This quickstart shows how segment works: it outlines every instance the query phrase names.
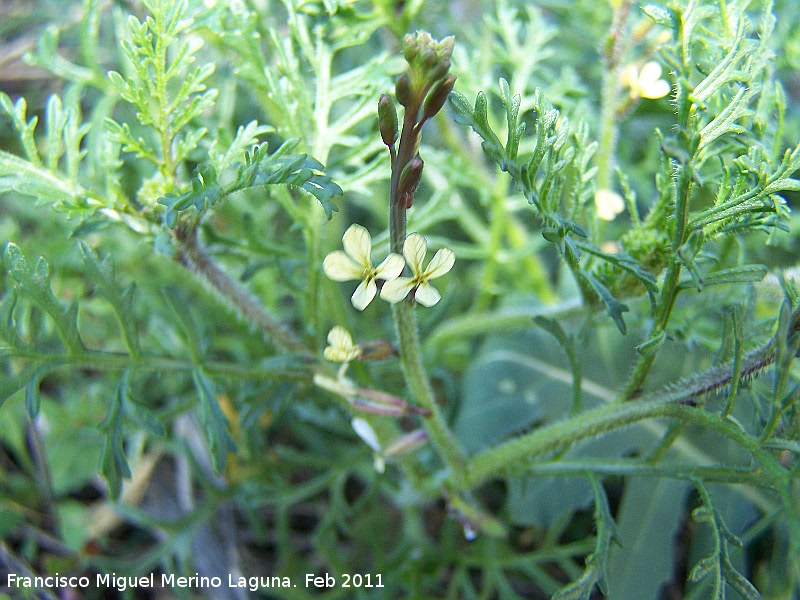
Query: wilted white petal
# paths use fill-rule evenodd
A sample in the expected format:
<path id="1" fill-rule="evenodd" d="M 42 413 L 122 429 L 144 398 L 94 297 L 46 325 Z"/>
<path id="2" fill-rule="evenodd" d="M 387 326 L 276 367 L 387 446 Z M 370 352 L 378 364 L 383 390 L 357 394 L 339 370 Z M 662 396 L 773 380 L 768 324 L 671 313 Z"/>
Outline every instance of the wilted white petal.
<path id="1" fill-rule="evenodd" d="M 377 452 L 381 452 L 381 447 L 376 433 L 366 420 L 357 417 L 352 419 L 351 424 L 352 427 L 359 437 L 372 449 Z"/>
<path id="2" fill-rule="evenodd" d="M 351 303 L 357 310 L 362 311 L 366 308 L 375 296 L 377 291 L 377 287 L 373 279 L 367 279 L 360 283 L 354 292 L 351 298 Z"/>
<path id="3" fill-rule="evenodd" d="M 375 270 L 375 277 L 388 281 L 395 279 L 400 275 L 405 265 L 403 257 L 395 253 L 390 253 Z"/>
<path id="4" fill-rule="evenodd" d="M 451 270 L 455 261 L 455 253 L 448 248 L 444 248 L 437 251 L 425 270 L 424 276 L 429 279 L 433 279 L 442 276 Z"/>
<path id="5" fill-rule="evenodd" d="M 371 250 L 371 237 L 367 229 L 358 224 L 353 224 L 345 232 L 342 239 L 345 252 L 356 262 L 360 264 L 365 268 L 371 267 L 371 260 L 370 256 Z"/>
<path id="6" fill-rule="evenodd" d="M 439 302 L 441 296 L 437 289 L 426 281 L 423 281 L 418 287 L 415 293 L 415 301 L 424 306 L 429 307 L 434 305 Z"/>
<path id="7" fill-rule="evenodd" d="M 615 219 L 617 215 L 623 211 L 625 206 L 623 198 L 617 193 L 607 189 L 599 189 L 595 195 L 595 202 L 597 215 L 601 220 L 611 221 Z"/>
<path id="8" fill-rule="evenodd" d="M 334 251 L 326 256 L 323 262 L 323 270 L 326 276 L 335 281 L 347 281 L 357 279 L 361 279 L 364 269 L 363 267 L 352 260 L 348 255 L 341 251 Z"/>
<path id="9" fill-rule="evenodd" d="M 391 303 L 397 303 L 405 298 L 414 286 L 414 283 L 412 279 L 407 277 L 399 277 L 387 282 L 383 286 L 380 295 L 381 298 Z"/>
<path id="10" fill-rule="evenodd" d="M 427 250 L 427 243 L 424 237 L 417 233 L 412 233 L 405 239 L 403 253 L 407 263 L 415 275 L 422 274 L 422 263 L 425 257 Z"/>

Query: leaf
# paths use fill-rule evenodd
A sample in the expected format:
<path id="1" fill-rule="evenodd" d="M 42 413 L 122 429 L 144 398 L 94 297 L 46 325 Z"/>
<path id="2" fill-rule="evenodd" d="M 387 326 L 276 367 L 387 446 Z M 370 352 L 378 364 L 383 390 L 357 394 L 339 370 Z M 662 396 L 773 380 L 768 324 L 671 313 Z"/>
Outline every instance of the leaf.
<path id="1" fill-rule="evenodd" d="M 702 288 L 717 285 L 745 283 L 756 283 L 762 281 L 768 272 L 768 268 L 763 265 L 744 265 L 742 266 L 719 270 L 702 276 Z M 686 280 L 681 282 L 678 287 L 680 290 L 697 288 L 694 280 Z"/>
<path id="2" fill-rule="evenodd" d="M 674 28 L 673 18 L 671 12 L 664 6 L 657 4 L 648 4 L 641 7 L 642 11 L 657 24 L 666 27 Z"/>
<path id="3" fill-rule="evenodd" d="M 594 515 L 597 530 L 595 550 L 586 558 L 586 567 L 580 578 L 557 591 L 552 597 L 552 600 L 589 600 L 596 584 L 607 596 L 608 592 L 607 578 L 607 562 L 612 540 L 617 538 L 616 525 L 610 510 L 606 493 L 597 477 L 591 475 L 589 479 L 594 497 L 595 508 Z"/>
<path id="4" fill-rule="evenodd" d="M 211 451 L 215 471 L 220 472 L 226 464 L 228 452 L 236 452 L 236 445 L 227 428 L 228 422 L 219 404 L 216 393 L 216 387 L 213 381 L 199 367 L 192 371 L 193 380 L 200 399 L 200 415 L 205 428 Z"/>
<path id="5" fill-rule="evenodd" d="M 32 268 L 28 263 L 19 248 L 15 244 L 8 242 L 5 247 L 3 253 L 3 259 L 5 268 L 17 283 L 18 289 L 36 303 L 44 312 L 48 314 L 56 328 L 60 338 L 71 355 L 83 354 L 84 348 L 78 331 L 77 320 L 77 304 L 73 303 L 70 307 L 65 309 L 53 294 L 50 285 L 50 277 L 49 266 L 45 260 L 40 257 Z"/>
<path id="6" fill-rule="evenodd" d="M 640 478 L 627 480 L 621 505 L 617 513 L 618 539 L 621 545 L 611 548 L 608 566 L 608 598 L 656 598 L 660 586 L 672 576 L 674 547 L 673 539 L 683 513 L 683 507 L 688 487 L 686 482 L 671 480 L 659 480 L 648 478 Z"/>
<path id="7" fill-rule="evenodd" d="M 601 259 L 631 274 L 642 283 L 647 291 L 654 294 L 658 292 L 658 286 L 654 275 L 645 269 L 634 259 L 624 252 L 620 252 L 613 254 L 606 253 L 596 246 L 586 241 L 578 240 L 575 243 L 580 249 Z"/>
<path id="8" fill-rule="evenodd" d="M 578 272 L 592 287 L 595 291 L 600 299 L 606 307 L 608 315 L 613 319 L 621 333 L 626 334 L 626 326 L 623 318 L 622 313 L 629 311 L 628 306 L 616 299 L 611 293 L 606 286 L 591 274 L 582 270 Z"/>
<path id="9" fill-rule="evenodd" d="M 534 319 L 535 323 L 544 329 L 556 339 L 567 354 L 572 372 L 573 378 L 573 396 L 572 413 L 576 414 L 580 412 L 582 403 L 581 401 L 582 391 L 581 387 L 582 373 L 581 364 L 575 351 L 574 339 L 568 336 L 564 330 L 558 322 L 554 320 L 539 316 Z"/>
<path id="10" fill-rule="evenodd" d="M 123 334 L 127 348 L 133 358 L 138 358 L 141 353 L 137 328 L 134 316 L 133 300 L 135 292 L 135 284 L 131 284 L 124 289 L 120 289 L 115 280 L 115 275 L 113 266 L 108 258 L 99 259 L 91 247 L 84 242 L 80 242 L 81 255 L 84 267 L 88 276 L 91 277 L 96 287 L 96 291 L 108 301 L 111 305 Z"/>
<path id="11" fill-rule="evenodd" d="M 123 421 L 125 403 L 130 401 L 130 385 L 129 380 L 130 374 L 127 369 L 120 378 L 108 414 L 99 428 L 104 434 L 100 463 L 101 474 L 106 478 L 111 499 L 117 499 L 121 491 L 122 479 L 131 477 L 131 473 L 124 448 Z"/>
<path id="12" fill-rule="evenodd" d="M 726 598 L 726 585 L 732 587 L 746 600 L 759 600 L 761 596 L 754 586 L 733 565 L 729 551 L 729 544 L 742 548 L 742 542 L 727 526 L 720 511 L 724 510 L 729 518 L 737 518 L 738 528 L 743 530 L 746 524 L 758 515 L 751 503 L 742 498 L 731 494 L 721 486 L 714 486 L 718 491 L 713 498 L 718 497 L 720 506 L 712 499 L 711 487 L 695 479 L 694 484 L 699 494 L 702 504 L 692 512 L 692 517 L 697 523 L 704 526 L 693 541 L 693 549 L 710 552 L 695 564 L 689 574 L 688 581 L 693 582 L 710 581 L 712 588 L 708 597 L 721 600 Z"/>
<path id="13" fill-rule="evenodd" d="M 232 183 L 223 186 L 215 168 L 210 164 L 199 165 L 192 180 L 192 189 L 181 195 L 169 195 L 161 198 L 157 201 L 166 207 L 164 218 L 167 225 L 171 228 L 177 224 L 177 218 L 179 213 L 192 207 L 199 211 L 204 211 L 229 195 L 252 187 L 275 185 L 287 185 L 302 188 L 314 196 L 321 204 L 329 220 L 338 209 L 330 199 L 343 193 L 342 189 L 327 176 L 322 173 L 323 165 L 306 154 L 296 155 L 287 152 L 297 145 L 297 140 L 288 140 L 272 154 L 268 154 L 268 148 L 266 144 L 254 148 L 252 153 L 245 153 L 245 163 L 238 166 L 236 178 Z"/>

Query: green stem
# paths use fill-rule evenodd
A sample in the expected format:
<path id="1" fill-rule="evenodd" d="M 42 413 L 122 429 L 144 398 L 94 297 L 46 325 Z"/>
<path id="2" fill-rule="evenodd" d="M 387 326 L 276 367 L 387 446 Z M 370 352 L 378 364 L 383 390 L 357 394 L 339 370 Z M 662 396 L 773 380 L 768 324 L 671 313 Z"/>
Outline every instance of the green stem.
<path id="1" fill-rule="evenodd" d="M 458 442 L 448 427 L 434 397 L 423 363 L 417 328 L 416 318 L 412 301 L 405 300 L 391 307 L 397 329 L 400 351 L 400 361 L 407 385 L 418 405 L 430 411 L 432 416 L 423 420 L 431 440 L 451 472 L 451 478 L 459 485 L 463 483 L 466 475 L 466 459 Z"/>
<path id="2" fill-rule="evenodd" d="M 495 287 L 495 282 L 498 264 L 498 255 L 501 249 L 502 241 L 508 225 L 508 212 L 505 206 L 505 198 L 506 180 L 498 177 L 490 194 L 491 210 L 490 231 L 482 280 L 480 287 L 481 291 L 474 308 L 473 312 L 479 313 L 484 311 L 496 294 Z"/>
<path id="3" fill-rule="evenodd" d="M 35 369 L 46 372 L 60 368 L 105 370 L 112 371 L 122 371 L 129 368 L 139 371 L 168 372 L 190 372 L 198 367 L 195 362 L 163 356 L 143 355 L 136 357 L 127 354 L 95 351 L 85 351 L 79 355 L 71 356 L 60 354 L 56 355 L 36 352 L 15 352 L 12 356 L 16 359 L 33 361 Z M 205 361 L 202 366 L 205 374 L 234 379 L 263 381 L 276 380 L 299 381 L 311 381 L 311 369 L 300 367 L 295 368 L 285 367 L 257 367 L 240 364 L 217 361 Z M 20 380 L 23 385 L 25 377 Z"/>
<path id="4" fill-rule="evenodd" d="M 596 190 L 611 189 L 611 177 L 614 166 L 618 133 L 618 125 L 617 121 L 621 86 L 621 74 L 620 61 L 626 41 L 624 31 L 631 4 L 631 0 L 624 0 L 614 12 L 611 26 L 603 54 L 604 66 L 601 96 L 599 135 L 599 146 L 597 154 L 597 165 Z M 593 239 L 600 240 L 602 233 L 600 220 L 593 219 Z"/>
<path id="5" fill-rule="evenodd" d="M 674 398 L 668 395 L 654 400 L 631 403 L 606 405 L 584 413 L 567 421 L 554 424 L 535 431 L 483 452 L 472 459 L 469 472 L 461 486 L 454 480 L 453 485 L 462 489 L 475 487 L 498 476 L 510 467 L 533 457 L 571 447 L 575 442 L 598 436 L 644 420 L 662 417 L 672 418 L 694 423 L 725 436 L 744 448 L 758 461 L 762 469 L 776 482 L 785 481 L 788 473 L 774 457 L 760 447 L 757 440 L 729 421 L 722 421 L 717 414 L 707 412 L 700 408 L 675 403 Z"/>

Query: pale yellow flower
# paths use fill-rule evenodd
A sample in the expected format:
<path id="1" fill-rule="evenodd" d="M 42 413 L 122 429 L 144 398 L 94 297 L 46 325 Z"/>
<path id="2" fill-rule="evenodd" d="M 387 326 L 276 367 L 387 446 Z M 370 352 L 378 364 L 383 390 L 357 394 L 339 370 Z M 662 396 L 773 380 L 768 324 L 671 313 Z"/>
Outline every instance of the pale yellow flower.
<path id="1" fill-rule="evenodd" d="M 405 240 L 403 252 L 406 261 L 412 272 L 412 277 L 398 277 L 385 283 L 381 291 L 381 298 L 391 303 L 396 303 L 404 299 L 410 291 L 416 289 L 415 300 L 424 306 L 429 307 L 434 305 L 440 300 L 441 296 L 437 289 L 428 282 L 445 274 L 451 270 L 455 261 L 455 255 L 453 251 L 447 248 L 440 249 L 434 256 L 427 267 L 423 269 L 422 264 L 427 252 L 427 243 L 424 237 L 417 233 L 412 233 Z"/>
<path id="2" fill-rule="evenodd" d="M 361 355 L 361 348 L 353 342 L 351 334 L 344 328 L 339 326 L 334 326 L 329 332 L 327 338 L 329 346 L 325 347 L 324 354 L 325 359 L 334 362 L 348 362 L 357 358 Z"/>
<path id="3" fill-rule="evenodd" d="M 666 80 L 661 79 L 662 69 L 659 63 L 652 61 L 648 61 L 640 69 L 635 65 L 628 65 L 622 75 L 622 83 L 630 89 L 630 96 L 635 99 L 639 98 L 656 99 L 666 96 L 671 90 L 670 84 Z"/>
<path id="4" fill-rule="evenodd" d="M 597 216 L 602 220 L 613 221 L 617 215 L 624 211 L 625 205 L 623 198 L 617 193 L 611 190 L 605 189 L 599 189 L 595 194 L 595 203 Z"/>
<path id="5" fill-rule="evenodd" d="M 377 292 L 376 279 L 391 281 L 400 275 L 404 266 L 403 258 L 399 254 L 392 253 L 377 267 L 373 267 L 371 256 L 372 241 L 369 232 L 362 225 L 352 224 L 343 235 L 343 243 L 344 251 L 335 251 L 327 255 L 323 262 L 323 270 L 328 277 L 335 281 L 362 280 L 351 297 L 352 305 L 360 311 L 365 309 L 375 296 Z"/>

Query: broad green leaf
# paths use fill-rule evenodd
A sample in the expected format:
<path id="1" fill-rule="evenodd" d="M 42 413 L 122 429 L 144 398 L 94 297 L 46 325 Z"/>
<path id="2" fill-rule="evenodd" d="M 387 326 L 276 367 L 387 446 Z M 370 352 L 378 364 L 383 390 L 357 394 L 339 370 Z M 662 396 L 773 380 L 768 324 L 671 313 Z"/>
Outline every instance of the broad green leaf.
<path id="1" fill-rule="evenodd" d="M 627 480 L 622 500 L 616 519 L 619 544 L 612 547 L 607 567 L 609 598 L 657 598 L 661 586 L 672 577 L 675 533 L 684 513 L 684 503 L 688 489 L 688 483 L 677 480 L 659 480 L 648 478 Z"/>

